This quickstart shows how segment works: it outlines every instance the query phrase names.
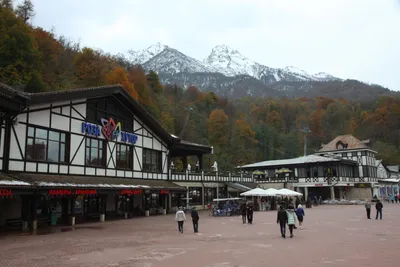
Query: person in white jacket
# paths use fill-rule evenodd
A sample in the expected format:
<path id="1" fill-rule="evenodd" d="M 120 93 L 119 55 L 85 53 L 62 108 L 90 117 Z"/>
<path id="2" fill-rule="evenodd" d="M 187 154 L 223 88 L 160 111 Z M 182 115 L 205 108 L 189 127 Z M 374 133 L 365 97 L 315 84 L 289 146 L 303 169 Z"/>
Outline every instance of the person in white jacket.
<path id="1" fill-rule="evenodd" d="M 183 233 L 183 225 L 186 220 L 186 217 L 182 207 L 179 207 L 179 209 L 176 213 L 175 220 L 178 224 L 178 229 L 180 233 Z"/>

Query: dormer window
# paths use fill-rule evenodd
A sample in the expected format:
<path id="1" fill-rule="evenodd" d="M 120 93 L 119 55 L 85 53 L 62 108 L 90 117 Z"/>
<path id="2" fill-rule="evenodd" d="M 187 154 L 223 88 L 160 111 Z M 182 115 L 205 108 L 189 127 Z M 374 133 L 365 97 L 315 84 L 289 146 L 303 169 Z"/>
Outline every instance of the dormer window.
<path id="1" fill-rule="evenodd" d="M 339 140 L 336 144 L 336 149 L 339 150 L 346 149 L 348 148 L 348 144 L 347 143 L 343 143 L 343 142 Z"/>

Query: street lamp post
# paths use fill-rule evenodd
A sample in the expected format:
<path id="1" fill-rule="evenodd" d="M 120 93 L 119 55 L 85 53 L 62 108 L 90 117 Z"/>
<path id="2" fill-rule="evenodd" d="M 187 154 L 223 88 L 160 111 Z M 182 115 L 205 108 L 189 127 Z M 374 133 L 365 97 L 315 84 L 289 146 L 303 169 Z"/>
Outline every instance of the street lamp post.
<path id="1" fill-rule="evenodd" d="M 302 131 L 301 129 L 300 131 L 304 133 L 304 157 L 307 156 L 307 135 L 312 132 L 311 131 L 308 127 L 303 127 Z"/>

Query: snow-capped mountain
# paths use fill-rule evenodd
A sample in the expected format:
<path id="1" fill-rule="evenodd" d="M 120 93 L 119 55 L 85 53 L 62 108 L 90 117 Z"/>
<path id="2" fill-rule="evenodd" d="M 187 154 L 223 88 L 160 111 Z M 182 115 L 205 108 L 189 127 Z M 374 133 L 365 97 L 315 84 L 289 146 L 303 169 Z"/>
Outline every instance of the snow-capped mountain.
<path id="1" fill-rule="evenodd" d="M 218 45 L 212 49 L 211 53 L 202 62 L 184 54 L 168 46 L 159 42 L 143 50 L 139 51 L 134 51 L 130 50 L 128 53 L 128 59 L 134 64 L 140 64 L 146 69 L 151 69 L 158 72 L 176 73 L 183 72 L 187 72 L 192 73 L 201 72 L 220 73 L 226 76 L 231 77 L 238 75 L 248 75 L 262 81 L 267 84 L 280 81 L 315 81 L 338 80 L 338 79 L 329 74 L 321 73 L 311 75 L 304 71 L 293 66 L 289 66 L 282 69 L 278 68 L 272 68 L 251 60 L 240 54 L 240 52 L 225 45 Z"/>
<path id="2" fill-rule="evenodd" d="M 304 71 L 293 66 L 289 66 L 282 69 L 269 67 L 253 61 L 242 55 L 237 51 L 225 45 L 219 45 L 213 48 L 209 56 L 204 59 L 205 64 L 213 66 L 219 70 L 217 71 L 226 75 L 226 76 L 245 75 L 249 75 L 267 83 L 285 80 L 290 81 L 314 81 L 335 80 L 339 79 L 330 75 L 322 73 L 311 75 Z"/>
<path id="3" fill-rule="evenodd" d="M 141 64 L 143 68 L 149 70 L 153 70 L 159 72 L 163 72 L 173 74 L 181 72 L 187 72 L 191 73 L 202 72 L 218 72 L 211 66 L 205 65 L 200 61 L 190 57 L 182 53 L 175 49 L 166 46 L 160 53 Z"/>
<path id="4" fill-rule="evenodd" d="M 137 64 L 142 64 L 154 57 L 160 53 L 165 49 L 169 47 L 165 45 L 160 42 L 157 42 L 157 43 L 151 46 L 146 49 L 138 51 L 130 50 L 129 49 L 128 54 L 126 58 L 132 63 L 136 65 Z"/>
<path id="5" fill-rule="evenodd" d="M 212 91 L 222 96 L 234 98 L 246 96 L 267 97 L 310 97 L 323 96 L 335 98 L 340 97 L 347 99 L 359 100 L 363 97 L 368 99 L 374 96 L 390 94 L 390 90 L 380 87 L 372 86 L 353 80 L 342 80 L 326 73 L 310 74 L 303 70 L 292 66 L 288 66 L 284 68 L 272 68 L 251 60 L 240 54 L 240 52 L 225 45 L 219 45 L 213 48 L 210 54 L 202 61 L 188 56 L 177 50 L 159 42 L 142 51 L 129 51 L 126 57 L 131 64 L 140 65 L 147 71 L 156 71 L 164 84 L 176 84 L 183 87 L 187 87 L 193 85 L 200 89 Z"/>

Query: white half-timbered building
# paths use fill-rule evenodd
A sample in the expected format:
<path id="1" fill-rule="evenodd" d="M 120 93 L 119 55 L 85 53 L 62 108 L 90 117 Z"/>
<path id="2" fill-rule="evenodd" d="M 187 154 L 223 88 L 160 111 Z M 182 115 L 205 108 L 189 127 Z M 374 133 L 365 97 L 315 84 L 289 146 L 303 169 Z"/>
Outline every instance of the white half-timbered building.
<path id="1" fill-rule="evenodd" d="M 289 184 L 294 187 L 303 192 L 306 198 L 310 197 L 312 198 L 316 197 L 329 198 L 366 199 L 378 194 L 378 182 L 377 169 L 375 157 L 376 152 L 366 145 L 370 142 L 368 141 L 361 141 L 351 135 L 343 135 L 337 137 L 326 145 L 322 145 L 321 149 L 313 155 L 291 159 L 267 161 L 245 165 L 240 167 L 242 170 L 259 170 L 266 173 L 255 180 L 269 187 L 272 182 L 283 182 L 282 173 L 277 173 L 283 169 L 288 169 L 285 175 L 289 177 Z"/>
<path id="2" fill-rule="evenodd" d="M 393 177 L 390 167 L 385 165 L 382 160 L 376 160 L 377 172 L 378 179 L 379 183 L 378 182 L 379 189 L 377 197 L 382 199 L 386 199 L 388 200 L 391 196 L 398 195 L 399 193 L 399 183 L 400 179 L 397 177 Z"/>
<path id="3" fill-rule="evenodd" d="M 78 221 L 98 220 L 103 221 L 107 218 L 116 217 L 149 216 L 150 214 L 165 213 L 175 210 L 173 206 L 192 204 L 182 200 L 189 197 L 198 200 L 193 204 L 203 207 L 209 199 L 217 195 L 226 196 L 229 182 L 252 182 L 252 176 L 211 173 L 205 173 L 203 169 L 203 156 L 212 152 L 212 147 L 184 141 L 164 130 L 154 118 L 119 85 L 30 94 L 19 92 L 7 86 L 0 84 L 0 109 L 1 113 L 0 152 L 0 225 L 36 229 L 38 223 L 65 224 L 73 225 Z M 181 158 L 187 162 L 187 156 L 198 156 L 199 165 L 196 171 L 173 172 L 170 167 L 172 158 Z M 220 187 L 220 194 L 216 193 Z"/>

